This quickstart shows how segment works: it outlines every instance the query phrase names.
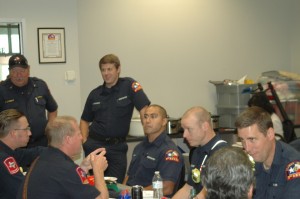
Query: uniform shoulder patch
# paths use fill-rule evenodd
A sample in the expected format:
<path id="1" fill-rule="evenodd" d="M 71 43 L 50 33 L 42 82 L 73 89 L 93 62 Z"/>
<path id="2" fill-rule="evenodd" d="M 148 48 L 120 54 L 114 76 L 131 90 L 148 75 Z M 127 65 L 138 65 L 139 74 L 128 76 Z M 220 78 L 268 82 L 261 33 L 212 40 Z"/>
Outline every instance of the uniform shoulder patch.
<path id="1" fill-rule="evenodd" d="M 6 158 L 3 162 L 10 174 L 13 174 L 11 175 L 18 173 L 19 171 L 20 170 L 18 165 L 16 161 L 13 157 L 10 157 Z"/>
<path id="2" fill-rule="evenodd" d="M 135 92 L 137 92 L 142 89 L 142 87 L 139 83 L 135 81 L 135 82 L 132 83 L 132 90 Z"/>
<path id="3" fill-rule="evenodd" d="M 89 183 L 87 177 L 87 176 L 84 170 L 78 166 L 76 169 L 77 174 L 78 174 L 83 184 L 88 184 Z"/>
<path id="4" fill-rule="evenodd" d="M 177 151 L 173 150 L 168 150 L 165 154 L 165 159 L 166 161 L 170 161 L 179 162 L 179 155 Z"/>
<path id="5" fill-rule="evenodd" d="M 292 161 L 294 162 L 290 162 L 286 167 L 286 178 L 288 181 L 291 180 L 298 178 L 300 178 L 300 161 Z"/>

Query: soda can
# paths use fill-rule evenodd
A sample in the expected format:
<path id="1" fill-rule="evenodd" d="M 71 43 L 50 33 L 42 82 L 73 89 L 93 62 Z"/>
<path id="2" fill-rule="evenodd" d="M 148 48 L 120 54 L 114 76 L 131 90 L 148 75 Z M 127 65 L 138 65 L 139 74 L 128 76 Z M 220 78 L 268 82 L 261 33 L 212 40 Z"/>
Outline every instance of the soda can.
<path id="1" fill-rule="evenodd" d="M 132 185 L 131 194 L 132 199 L 143 199 L 143 187 L 140 185 L 134 185 L 133 187 Z"/>

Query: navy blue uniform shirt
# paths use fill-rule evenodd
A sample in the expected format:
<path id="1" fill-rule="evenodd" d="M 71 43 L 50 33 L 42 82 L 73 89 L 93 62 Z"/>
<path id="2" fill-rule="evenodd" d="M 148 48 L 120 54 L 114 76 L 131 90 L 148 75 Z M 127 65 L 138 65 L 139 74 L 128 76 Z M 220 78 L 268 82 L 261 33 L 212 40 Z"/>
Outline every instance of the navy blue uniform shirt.
<path id="1" fill-rule="evenodd" d="M 32 148 L 26 149 L 21 148 L 14 151 L 1 141 L 0 142 L 0 199 L 4 199 L 15 198 L 19 187 L 21 184 L 24 177 L 20 170 L 20 167 L 25 167 L 29 165 L 41 152 L 45 148 L 39 147 Z"/>
<path id="2" fill-rule="evenodd" d="M 58 106 L 56 102 L 50 92 L 47 85 L 43 80 L 33 77 L 29 77 L 28 83 L 25 87 L 20 87 L 14 86 L 10 79 L 6 80 L 0 84 L 0 111 L 8 109 L 16 109 L 24 113 L 28 121 L 31 128 L 32 135 L 29 141 L 28 146 L 34 146 L 39 145 L 33 143 L 42 138 L 46 139 L 45 132 L 45 128 L 47 124 L 47 116 L 46 111 L 53 112 L 57 110 Z M 43 143 L 43 146 L 47 146 L 47 143 Z"/>
<path id="3" fill-rule="evenodd" d="M 92 122 L 89 128 L 89 134 L 96 134 L 103 137 L 126 137 L 129 131 L 130 122 L 133 112 L 134 107 L 140 111 L 144 107 L 150 104 L 150 102 L 143 90 L 140 84 L 133 79 L 128 77 L 126 78 L 119 78 L 119 79 L 116 85 L 110 88 L 105 87 L 105 83 L 91 91 L 88 97 L 82 114 L 81 119 L 88 122 Z"/>
<path id="4" fill-rule="evenodd" d="M 209 141 L 206 145 L 197 147 L 193 152 L 191 159 L 190 169 L 187 184 L 188 184 L 196 189 L 196 193 L 199 193 L 202 189 L 203 188 L 201 183 L 199 179 L 200 179 L 200 175 L 198 179 L 198 180 L 193 179 L 193 170 L 195 169 L 199 171 L 201 167 L 213 153 L 215 151 L 221 148 L 222 147 L 227 146 L 227 142 L 223 141 L 217 134 L 214 138 Z M 219 141 L 219 142 L 217 145 L 216 143 Z M 204 159 L 206 160 L 205 161 L 203 161 Z M 205 159 L 205 155 L 206 157 L 206 159 Z"/>
<path id="5" fill-rule="evenodd" d="M 138 185 L 147 186 L 152 185 L 152 180 L 155 171 L 160 171 L 160 174 L 163 180 L 172 181 L 176 184 L 180 177 L 181 172 L 184 163 L 183 158 L 176 145 L 166 133 L 164 132 L 151 143 L 149 142 L 147 137 L 135 147 L 132 155 L 132 159 L 127 173 L 129 177 L 127 183 L 128 186 Z"/>
<path id="6" fill-rule="evenodd" d="M 76 199 L 93 199 L 97 197 L 100 193 L 94 186 L 89 185 L 85 173 L 79 166 L 74 163 L 72 159 L 56 148 L 48 147 L 40 156 L 34 167 L 32 171 L 29 179 L 27 193 L 29 199 L 65 199 L 69 198 Z M 22 199 L 22 196 L 21 198 L 24 182 L 19 190 L 17 198 Z"/>
<path id="7" fill-rule="evenodd" d="M 293 199 L 300 198 L 300 153 L 293 148 L 287 144 L 280 141 L 276 141 L 276 145 L 274 158 L 270 170 L 265 170 L 262 163 L 255 163 L 256 190 L 253 198 L 258 199 Z"/>

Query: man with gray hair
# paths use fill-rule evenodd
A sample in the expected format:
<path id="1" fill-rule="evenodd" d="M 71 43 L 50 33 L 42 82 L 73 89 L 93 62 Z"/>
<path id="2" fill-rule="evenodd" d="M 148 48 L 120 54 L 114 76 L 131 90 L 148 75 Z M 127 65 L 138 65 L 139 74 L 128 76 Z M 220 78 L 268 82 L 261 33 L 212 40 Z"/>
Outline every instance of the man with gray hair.
<path id="1" fill-rule="evenodd" d="M 253 164 L 250 160 L 248 156 L 242 149 L 235 147 L 223 147 L 214 153 L 207 161 L 203 169 L 201 174 L 202 184 L 206 190 L 206 199 L 213 199 L 215 198 L 224 199 L 228 198 L 233 199 L 251 199 L 255 179 L 254 178 Z"/>
<path id="2" fill-rule="evenodd" d="M 104 178 L 104 172 L 108 165 L 105 156 L 106 151 L 102 148 L 97 149 L 88 155 L 82 162 L 80 166 L 76 165 L 72 159 L 81 152 L 82 142 L 82 136 L 79 127 L 75 118 L 68 116 L 60 116 L 49 122 L 46 128 L 46 132 L 49 142 L 49 146 L 47 150 L 40 155 L 36 162 L 32 165 L 20 190 L 17 198 L 37 199 L 39 198 L 48 199 L 52 198 L 61 199 L 70 198 L 75 199 L 79 198 L 94 199 L 108 199 L 108 192 Z M 89 169 L 93 169 L 95 186 L 91 186 L 88 182 L 87 175 L 86 175 Z"/>

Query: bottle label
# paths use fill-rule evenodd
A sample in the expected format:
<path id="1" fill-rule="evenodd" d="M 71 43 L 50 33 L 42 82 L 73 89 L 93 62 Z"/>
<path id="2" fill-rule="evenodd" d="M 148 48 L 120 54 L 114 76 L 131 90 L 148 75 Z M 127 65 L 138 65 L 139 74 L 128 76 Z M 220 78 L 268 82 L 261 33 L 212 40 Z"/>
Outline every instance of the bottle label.
<path id="1" fill-rule="evenodd" d="M 163 184 L 162 181 L 155 181 L 157 182 L 153 182 L 152 187 L 153 185 L 153 189 L 158 189 L 163 188 Z"/>

